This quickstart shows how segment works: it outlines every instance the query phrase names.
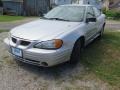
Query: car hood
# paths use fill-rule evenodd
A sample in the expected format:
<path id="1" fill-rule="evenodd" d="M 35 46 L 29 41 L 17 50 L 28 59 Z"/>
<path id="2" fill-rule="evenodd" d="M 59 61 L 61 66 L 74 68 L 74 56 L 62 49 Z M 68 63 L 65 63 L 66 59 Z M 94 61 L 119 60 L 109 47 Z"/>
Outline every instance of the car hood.
<path id="1" fill-rule="evenodd" d="M 30 40 L 41 40 L 45 39 L 49 40 L 52 39 L 56 39 L 54 38 L 60 35 L 65 32 L 66 32 L 72 28 L 73 28 L 77 25 L 81 23 L 77 22 L 69 22 L 65 21 L 49 20 L 45 20 L 41 19 L 39 20 L 33 21 L 29 23 L 19 26 L 11 30 L 11 35 L 16 37 L 25 39 Z"/>

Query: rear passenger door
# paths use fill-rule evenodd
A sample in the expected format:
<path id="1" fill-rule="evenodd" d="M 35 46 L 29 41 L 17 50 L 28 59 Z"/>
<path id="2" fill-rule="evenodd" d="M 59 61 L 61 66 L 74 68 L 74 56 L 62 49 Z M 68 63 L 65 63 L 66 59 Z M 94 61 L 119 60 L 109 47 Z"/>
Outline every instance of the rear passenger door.
<path id="1" fill-rule="evenodd" d="M 95 34 L 96 36 L 97 29 L 96 22 L 88 22 L 88 24 L 87 22 L 85 26 L 86 30 L 86 37 L 87 41 L 92 40 L 90 39 L 94 38 Z M 96 18 L 93 8 L 94 7 L 89 6 L 87 9 L 86 15 L 86 19 L 89 18 Z"/>
<path id="2" fill-rule="evenodd" d="M 103 26 L 103 21 L 104 23 L 103 17 L 100 15 L 102 14 L 101 11 L 94 7 L 93 6 L 93 10 L 94 10 L 97 21 L 96 20 L 97 32 L 99 32 Z"/>

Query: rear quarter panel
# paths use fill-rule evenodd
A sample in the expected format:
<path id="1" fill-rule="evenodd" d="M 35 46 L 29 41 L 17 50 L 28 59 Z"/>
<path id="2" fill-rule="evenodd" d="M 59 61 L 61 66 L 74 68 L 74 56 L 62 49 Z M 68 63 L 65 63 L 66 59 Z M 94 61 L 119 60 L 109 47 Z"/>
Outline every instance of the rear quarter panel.
<path id="1" fill-rule="evenodd" d="M 97 20 L 98 28 L 98 33 L 102 28 L 103 26 L 106 21 L 105 19 L 105 15 L 103 14 L 102 14 L 97 18 L 98 22 Z"/>

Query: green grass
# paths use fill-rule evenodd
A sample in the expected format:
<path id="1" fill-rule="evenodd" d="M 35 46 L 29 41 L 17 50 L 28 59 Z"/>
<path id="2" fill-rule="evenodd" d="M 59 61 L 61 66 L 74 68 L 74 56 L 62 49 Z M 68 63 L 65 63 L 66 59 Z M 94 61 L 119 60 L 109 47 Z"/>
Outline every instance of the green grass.
<path id="1" fill-rule="evenodd" d="M 0 22 L 7 22 L 19 20 L 24 19 L 26 17 L 20 16 L 10 16 L 4 15 L 0 15 Z"/>
<path id="2" fill-rule="evenodd" d="M 5 32 L 9 32 L 9 30 L 0 30 L 0 33 Z"/>
<path id="3" fill-rule="evenodd" d="M 110 84 L 115 87 L 120 88 L 120 32 L 111 32 L 107 31 L 107 33 L 106 31 L 103 37 L 104 38 L 100 40 L 96 40 L 93 44 L 91 44 L 86 48 L 81 57 L 81 61 L 88 69 L 89 67 L 90 72 L 95 73 L 97 77 L 98 77 L 104 81 L 108 82 Z"/>

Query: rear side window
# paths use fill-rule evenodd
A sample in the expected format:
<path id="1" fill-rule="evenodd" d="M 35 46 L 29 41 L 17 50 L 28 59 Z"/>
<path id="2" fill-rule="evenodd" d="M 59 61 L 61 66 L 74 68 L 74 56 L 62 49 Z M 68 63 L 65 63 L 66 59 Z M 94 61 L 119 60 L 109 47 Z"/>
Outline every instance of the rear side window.
<path id="1" fill-rule="evenodd" d="M 87 18 L 94 18 L 95 16 L 95 15 L 94 11 L 92 7 L 88 7 L 87 12 Z"/>
<path id="2" fill-rule="evenodd" d="M 99 17 L 101 15 L 101 11 L 98 9 L 94 7 L 93 7 L 95 14 L 96 17 Z"/>

